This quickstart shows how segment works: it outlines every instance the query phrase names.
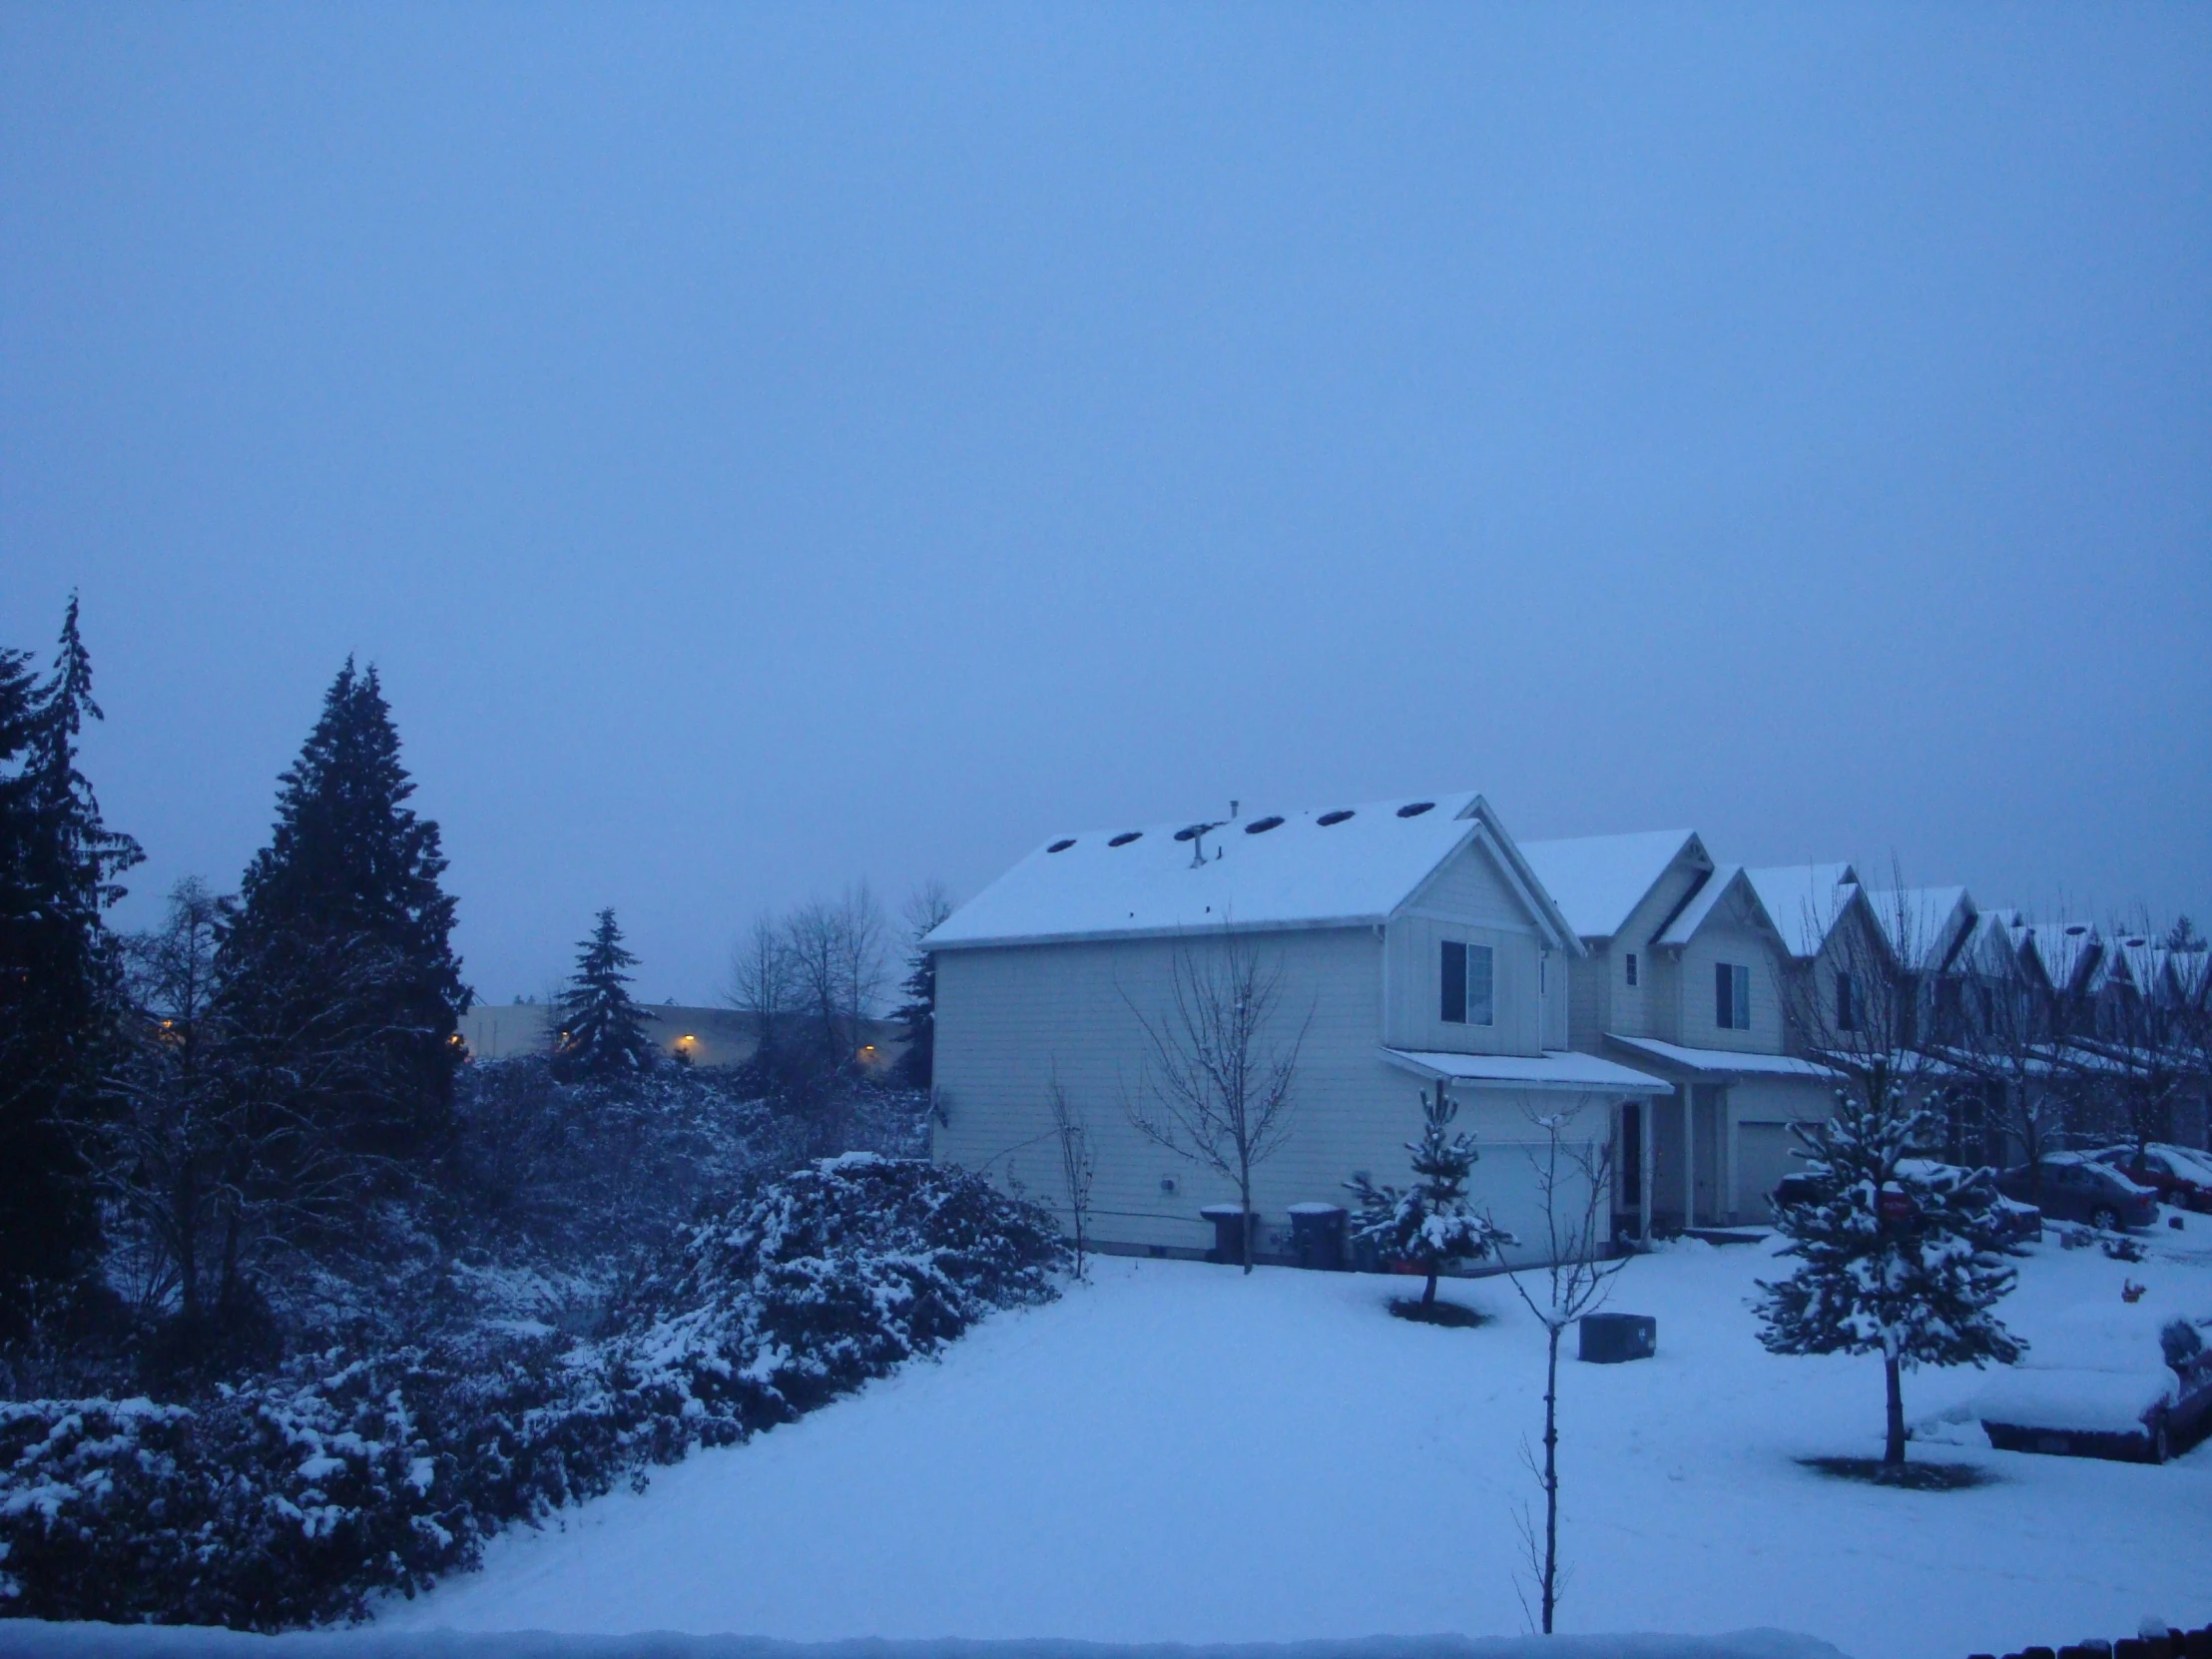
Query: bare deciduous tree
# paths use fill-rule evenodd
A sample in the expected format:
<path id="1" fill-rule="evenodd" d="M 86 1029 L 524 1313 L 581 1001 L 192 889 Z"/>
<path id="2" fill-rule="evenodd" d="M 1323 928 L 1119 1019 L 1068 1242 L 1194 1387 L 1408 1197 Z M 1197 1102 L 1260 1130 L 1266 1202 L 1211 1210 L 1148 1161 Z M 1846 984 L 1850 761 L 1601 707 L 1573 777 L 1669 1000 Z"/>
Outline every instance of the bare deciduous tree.
<path id="1" fill-rule="evenodd" d="M 1227 926 L 1206 941 L 1181 940 L 1172 959 L 1170 1000 L 1166 1009 L 1151 1013 L 1121 993 L 1145 1033 L 1137 1096 L 1127 1107 L 1132 1126 L 1153 1143 L 1224 1178 L 1236 1187 L 1242 1214 L 1242 1265 L 1248 1275 L 1254 1267 L 1252 1175 L 1289 1137 L 1295 1072 L 1312 1013 L 1287 1037 L 1276 1028 L 1284 975 L 1280 964 L 1264 967 L 1254 943 Z"/>
<path id="2" fill-rule="evenodd" d="M 1531 1270 L 1515 1270 L 1508 1276 L 1521 1299 L 1546 1330 L 1547 1352 L 1541 1464 L 1528 1459 L 1545 1498 L 1541 1536 L 1523 1511 L 1521 1535 L 1537 1593 L 1541 1632 L 1551 1634 L 1563 1583 L 1558 1549 L 1559 1495 L 1557 1402 L 1559 1351 L 1564 1331 L 1581 1317 L 1600 1308 L 1628 1258 L 1604 1259 L 1610 1220 L 1612 1157 L 1610 1140 L 1570 1141 L 1576 1113 L 1530 1113 L 1544 1140 L 1530 1153 L 1545 1262 L 1540 1289 L 1534 1290 L 1523 1279 Z"/>
<path id="3" fill-rule="evenodd" d="M 1089 1233 L 1090 1195 L 1095 1173 L 1095 1154 L 1085 1114 L 1070 1102 L 1055 1070 L 1048 1084 L 1048 1095 L 1060 1154 L 1063 1182 L 1069 1206 L 1075 1255 L 1075 1272 L 1077 1279 L 1087 1279 L 1087 1249 Z"/>

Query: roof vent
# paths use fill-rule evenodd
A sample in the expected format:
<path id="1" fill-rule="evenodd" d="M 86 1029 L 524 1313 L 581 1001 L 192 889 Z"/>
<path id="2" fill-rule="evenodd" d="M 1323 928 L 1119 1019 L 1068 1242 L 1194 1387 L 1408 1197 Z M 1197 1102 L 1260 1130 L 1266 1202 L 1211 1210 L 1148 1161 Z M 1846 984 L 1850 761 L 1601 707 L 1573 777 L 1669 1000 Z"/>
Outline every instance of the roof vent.
<path id="1" fill-rule="evenodd" d="M 1244 828 L 1247 834 L 1257 834 L 1281 826 L 1285 822 L 1281 816 L 1269 816 L 1252 822 Z"/>
<path id="2" fill-rule="evenodd" d="M 1107 844 L 1111 847 L 1119 847 L 1133 842 L 1141 837 L 1143 830 L 1133 830 L 1120 833 L 1110 838 Z"/>
<path id="3" fill-rule="evenodd" d="M 1063 838 L 1050 843 L 1046 850 L 1050 853 L 1057 853 L 1072 847 L 1075 843 L 1074 838 Z"/>
<path id="4" fill-rule="evenodd" d="M 1431 802 L 1415 802 L 1399 807 L 1395 815 L 1402 819 L 1414 818 L 1431 811 L 1435 804 Z"/>
<path id="5" fill-rule="evenodd" d="M 1347 821 L 1355 816 L 1354 810 L 1335 810 L 1321 816 L 1317 822 L 1320 827 L 1332 827 Z"/>

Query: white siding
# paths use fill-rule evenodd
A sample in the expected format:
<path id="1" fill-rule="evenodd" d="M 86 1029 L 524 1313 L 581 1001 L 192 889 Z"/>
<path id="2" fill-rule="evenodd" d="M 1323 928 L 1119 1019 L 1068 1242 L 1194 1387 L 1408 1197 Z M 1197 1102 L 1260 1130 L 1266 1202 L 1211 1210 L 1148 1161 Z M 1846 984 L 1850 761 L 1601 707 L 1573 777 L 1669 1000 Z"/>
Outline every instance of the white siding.
<path id="1" fill-rule="evenodd" d="M 1689 1046 L 1742 1052 L 1782 1054 L 1785 1038 L 1783 969 L 1780 954 L 1769 934 L 1738 913 L 1738 900 L 1730 898 L 1724 911 L 1717 909 L 1678 955 L 1679 1041 Z M 1726 963 L 1750 967 L 1750 1028 L 1721 1027 L 1716 1021 L 1716 965 Z"/>
<path id="2" fill-rule="evenodd" d="M 1048 1100 L 1054 1077 L 1086 1122 L 1097 1151 L 1092 1228 L 1101 1243 L 1207 1249 L 1213 1238 L 1197 1212 L 1206 1204 L 1235 1201 L 1229 1183 L 1145 1139 L 1129 1120 L 1144 1087 L 1145 1031 L 1136 1008 L 1157 1025 L 1171 1016 L 1176 953 L 1219 951 L 1218 937 L 948 950 L 938 955 L 935 1072 L 942 1121 L 934 1136 L 937 1157 L 976 1169 L 1064 1212 L 1064 1193 Z M 1344 1183 L 1356 1169 L 1399 1185 L 1407 1179 L 1405 1144 L 1418 1133 L 1420 1084 L 1380 1058 L 1382 941 L 1370 927 L 1251 935 L 1264 963 L 1282 970 L 1273 1045 L 1285 1045 L 1304 1028 L 1290 1140 L 1256 1175 L 1255 1203 L 1272 1238 L 1287 1225 L 1287 1206 L 1301 1202 L 1346 1203 Z M 1460 1121 L 1486 1149 L 1471 1188 L 1507 1227 L 1533 1238 L 1529 1166 L 1519 1147 L 1530 1139 L 1529 1110 L 1560 1110 L 1578 1098 L 1484 1090 L 1465 1096 Z M 1608 1100 L 1592 1099 L 1591 1136 L 1604 1136 Z M 1514 993 L 1501 960 L 1498 996 L 1501 1025 Z M 1533 972 L 1534 937 L 1499 932 L 1498 941 L 1518 940 Z M 1533 1035 L 1533 1013 L 1524 994 L 1521 1018 Z"/>

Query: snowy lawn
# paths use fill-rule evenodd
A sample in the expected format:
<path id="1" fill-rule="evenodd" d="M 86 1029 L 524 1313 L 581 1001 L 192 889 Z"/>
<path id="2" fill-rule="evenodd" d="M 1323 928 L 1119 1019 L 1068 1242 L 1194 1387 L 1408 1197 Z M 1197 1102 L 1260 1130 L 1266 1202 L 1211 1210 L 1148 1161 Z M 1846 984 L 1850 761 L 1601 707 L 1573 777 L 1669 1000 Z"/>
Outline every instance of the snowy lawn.
<path id="1" fill-rule="evenodd" d="M 1538 1497 L 1521 1455 L 1540 1429 L 1542 1334 L 1502 1281 L 1448 1283 L 1444 1292 L 1495 1316 L 1475 1331 L 1409 1325 L 1383 1312 L 1406 1280 L 1106 1259 L 1058 1305 L 995 1317 L 947 1353 L 744 1446 L 706 1453 L 566 1516 L 564 1526 L 495 1540 L 483 1570 L 380 1613 L 379 1629 L 740 1632 L 781 1638 L 1057 1636 L 1112 1641 L 1249 1641 L 1434 1632 L 1521 1633 L 1515 1510 Z M 1948 1658 L 2134 1631 L 2146 1612 L 2190 1626 L 2212 1621 L 2212 1442 L 2161 1469 L 1917 1442 L 1916 1458 L 1973 1461 L 1996 1476 L 1975 1490 L 1914 1493 L 1837 1480 L 1799 1465 L 1804 1455 L 1880 1455 L 1883 1398 L 1879 1360 L 1779 1360 L 1760 1349 L 1746 1304 L 1754 1278 L 1778 1271 L 1766 1248 L 1686 1244 L 1629 1265 L 1610 1306 L 1659 1319 L 1659 1358 L 1618 1367 L 1563 1365 L 1564 1630 L 1713 1633 L 1765 1626 L 1808 1632 L 1862 1659 Z M 2212 1229 L 2199 1217 L 2189 1235 L 2162 1235 L 2142 1265 L 2041 1245 L 2000 1313 L 2029 1340 L 2064 1307 L 2117 1297 L 2127 1277 L 2211 1307 Z M 1930 1419 L 1987 1380 L 1971 1370 L 1909 1376 L 1908 1413 Z"/>

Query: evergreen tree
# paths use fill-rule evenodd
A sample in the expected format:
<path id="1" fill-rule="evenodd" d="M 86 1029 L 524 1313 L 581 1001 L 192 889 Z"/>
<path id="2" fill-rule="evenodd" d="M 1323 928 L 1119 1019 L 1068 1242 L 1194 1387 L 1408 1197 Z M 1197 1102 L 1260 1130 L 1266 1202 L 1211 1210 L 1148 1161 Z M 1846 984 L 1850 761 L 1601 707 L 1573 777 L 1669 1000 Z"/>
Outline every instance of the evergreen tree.
<path id="1" fill-rule="evenodd" d="M 655 1060 L 655 1048 L 645 1032 L 645 1018 L 627 990 L 637 958 L 624 947 L 612 907 L 600 910 L 592 936 L 580 944 L 576 971 L 557 1007 L 556 1064 L 565 1075 L 598 1078 L 633 1075 L 649 1070 Z"/>
<path id="2" fill-rule="evenodd" d="M 1770 1352 L 1787 1355 L 1882 1354 L 1887 1382 L 1886 1464 L 1903 1465 L 1907 1455 L 1901 1372 L 1921 1366 L 2011 1364 L 2024 1348 L 1988 1310 L 2013 1288 L 2015 1274 L 2003 1259 L 2008 1249 L 1991 1173 L 1929 1162 L 1916 1154 L 1938 1130 L 1937 1120 L 1875 1078 L 1843 1091 L 1835 1117 L 1801 1131 L 1814 1197 L 1780 1209 L 1777 1227 L 1790 1242 L 1782 1253 L 1802 1263 L 1790 1279 L 1760 1285 L 1761 1341 Z"/>
<path id="3" fill-rule="evenodd" d="M 909 959 L 909 972 L 900 984 L 905 1000 L 892 1012 L 892 1020 L 900 1026 L 905 1044 L 896 1068 L 897 1080 L 906 1087 L 926 1091 L 933 1085 L 933 1026 L 936 972 L 934 952 L 918 951 Z"/>
<path id="4" fill-rule="evenodd" d="M 1355 1237 L 1375 1240 L 1389 1259 L 1420 1265 L 1427 1275 L 1420 1306 L 1434 1305 L 1440 1269 L 1457 1260 L 1480 1260 L 1515 1240 L 1469 1206 L 1464 1187 L 1479 1154 L 1471 1136 L 1449 1130 L 1459 1108 L 1438 1083 L 1432 1095 L 1422 1095 L 1423 1129 L 1418 1140 L 1406 1144 L 1416 1182 L 1404 1190 L 1375 1184 L 1363 1171 L 1346 1184 L 1362 1201 Z"/>
<path id="5" fill-rule="evenodd" d="M 399 760 L 399 741 L 374 668 L 360 674 L 349 658 L 334 680 L 299 758 L 281 777 L 273 838 L 245 871 L 238 912 L 226 925 L 219 966 L 235 1022 L 272 1049 L 265 1072 L 323 1138 L 357 1154 L 407 1157 L 437 1145 L 449 1124 L 452 1072 L 461 1052 L 456 1021 L 471 999 L 450 944 L 456 902 L 439 884 L 446 866 L 437 826 L 404 805 L 415 789 Z"/>
<path id="6" fill-rule="evenodd" d="M 39 687 L 24 653 L 0 649 L 0 1323 L 19 1324 L 33 1297 L 86 1276 L 98 1245 L 97 1214 L 73 1129 L 96 1115 L 102 1065 L 122 1002 L 120 954 L 103 914 L 124 892 L 113 878 L 143 856 L 134 839 L 106 828 L 93 788 L 78 768 L 78 744 L 85 720 L 104 718 L 92 695 L 92 666 L 79 631 L 79 606 L 73 594 L 65 615 L 53 676 Z"/>
<path id="7" fill-rule="evenodd" d="M 900 985 L 906 1000 L 892 1012 L 892 1019 L 901 1027 L 905 1046 L 897 1065 L 896 1077 L 903 1086 L 927 1092 L 933 1083 L 933 1047 L 936 976 L 935 953 L 921 948 L 921 941 L 951 913 L 951 906 L 942 884 L 932 879 L 919 888 L 908 902 L 905 912 L 912 942 L 908 973 Z"/>

